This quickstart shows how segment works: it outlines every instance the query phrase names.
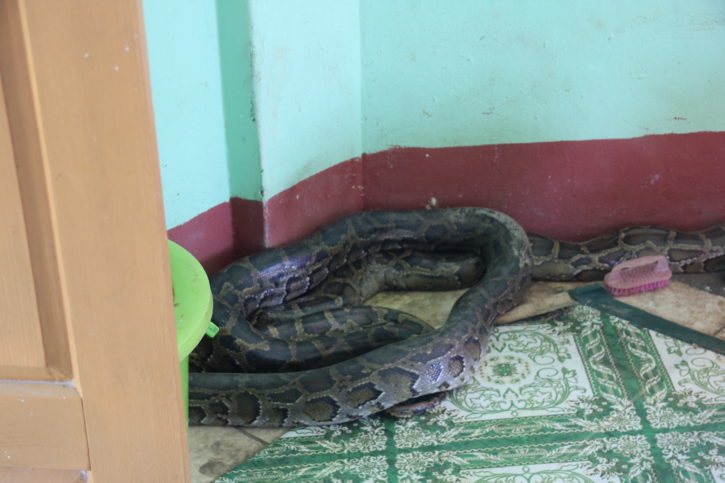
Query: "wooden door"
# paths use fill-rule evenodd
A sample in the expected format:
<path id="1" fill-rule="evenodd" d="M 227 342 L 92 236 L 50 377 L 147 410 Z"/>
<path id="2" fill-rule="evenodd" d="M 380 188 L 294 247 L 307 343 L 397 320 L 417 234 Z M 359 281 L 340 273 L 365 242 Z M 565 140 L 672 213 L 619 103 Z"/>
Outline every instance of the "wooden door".
<path id="1" fill-rule="evenodd" d="M 172 298 L 140 0 L 0 0 L 0 481 L 184 482 L 189 480 L 187 443 L 181 398 Z"/>

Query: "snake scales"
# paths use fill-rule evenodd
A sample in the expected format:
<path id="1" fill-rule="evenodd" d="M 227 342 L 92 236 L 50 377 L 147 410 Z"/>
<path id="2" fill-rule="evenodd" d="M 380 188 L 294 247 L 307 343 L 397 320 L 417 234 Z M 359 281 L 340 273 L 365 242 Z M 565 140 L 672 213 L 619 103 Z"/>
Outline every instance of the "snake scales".
<path id="1" fill-rule="evenodd" d="M 667 254 L 675 271 L 697 271 L 719 267 L 725 253 L 725 227 L 686 233 L 651 227 L 632 227 L 582 243 L 562 242 L 527 234 L 514 220 L 498 212 L 481 208 L 457 208 L 453 209 L 405 212 L 363 212 L 340 220 L 299 243 L 263 251 L 233 263 L 213 279 L 214 306 L 213 321 L 222 329 L 215 339 L 205 339 L 191 356 L 189 412 L 190 424 L 283 427 L 345 422 L 369 415 L 415 398 L 464 386 L 482 358 L 494 319 L 514 306 L 530 278 L 554 280 L 589 279 L 597 277 L 620 261 L 650 254 Z M 432 330 L 410 315 L 388 309 L 357 305 L 379 290 L 401 289 L 416 290 L 451 289 L 469 287 L 453 308 L 444 327 Z"/>

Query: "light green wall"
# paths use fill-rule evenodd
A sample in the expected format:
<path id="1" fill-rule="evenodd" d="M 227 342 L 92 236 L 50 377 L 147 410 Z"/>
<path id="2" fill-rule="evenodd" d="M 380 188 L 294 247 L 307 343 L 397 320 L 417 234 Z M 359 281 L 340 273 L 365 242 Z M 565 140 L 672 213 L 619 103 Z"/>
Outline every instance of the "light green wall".
<path id="1" fill-rule="evenodd" d="M 219 87 L 221 82 L 217 40 L 217 20 L 215 11 L 203 0 L 186 1 L 183 8 L 177 8 L 177 3 L 169 0 L 146 0 L 144 4 L 151 81 L 167 228 L 174 227 L 210 208 L 229 199 L 229 185 L 226 154 L 222 97 Z"/>
<path id="2" fill-rule="evenodd" d="M 144 0 L 144 10 L 149 57 L 149 63 L 167 228 L 175 227 L 234 196 L 261 200 L 261 182 L 256 129 L 253 119 L 251 65 L 251 50 L 249 44 L 249 27 L 246 2 L 234 0 L 186 0 L 179 2 L 168 0 Z"/>
<path id="3" fill-rule="evenodd" d="M 720 94 L 725 81 L 725 0 L 553 1 L 460 0 L 248 0 L 184 1 L 144 0 L 152 85 L 168 226 L 173 227 L 233 196 L 266 200 L 302 180 L 339 162 L 398 145 L 426 147 L 633 137 L 655 133 L 725 131 L 725 97 Z"/>
<path id="4" fill-rule="evenodd" d="M 258 125 L 264 195 L 267 199 L 300 181 L 339 162 L 359 156 L 362 152 L 361 137 L 361 112 L 360 29 L 358 0 L 250 0 L 255 89 L 255 106 Z"/>
<path id="5" fill-rule="evenodd" d="M 364 150 L 371 153 L 396 145 L 429 147 L 630 137 L 659 133 L 725 130 L 725 96 L 721 95 L 725 79 L 725 0 L 614 0 L 610 1 L 472 0 L 361 0 Z"/>
<path id="6" fill-rule="evenodd" d="M 438 0 L 251 0 L 256 99 L 265 199 L 326 168 L 366 152 L 375 152 L 399 145 L 428 147 L 635 137 L 651 134 L 725 130 L 725 97 L 719 94 L 725 82 L 725 0 L 557 1 L 457 0 L 449 3 Z"/>

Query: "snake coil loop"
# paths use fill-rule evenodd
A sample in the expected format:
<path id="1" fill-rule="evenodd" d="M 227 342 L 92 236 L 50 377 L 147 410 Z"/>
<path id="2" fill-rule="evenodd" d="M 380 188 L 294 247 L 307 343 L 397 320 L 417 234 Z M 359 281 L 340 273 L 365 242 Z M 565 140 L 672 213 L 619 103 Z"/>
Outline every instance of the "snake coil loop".
<path id="1" fill-rule="evenodd" d="M 483 355 L 494 320 L 516 304 L 532 273 L 536 279 L 562 280 L 599 278 L 617 262 L 645 255 L 665 254 L 676 272 L 722 267 L 725 250 L 725 229 L 721 227 L 686 233 L 651 227 L 634 227 L 581 243 L 569 243 L 527 234 L 516 222 L 504 214 L 485 208 L 455 208 L 442 210 L 395 212 L 365 212 L 346 217 L 294 245 L 269 249 L 234 262 L 213 279 L 214 309 L 212 320 L 221 328 L 216 338 L 203 340 L 191 356 L 189 414 L 190 424 L 283 427 L 340 423 L 364 417 L 416 398 L 462 386 L 471 378 Z M 388 309 L 356 306 L 378 291 L 388 289 L 430 290 L 469 287 L 453 307 L 445 325 L 433 331 L 412 316 Z"/>

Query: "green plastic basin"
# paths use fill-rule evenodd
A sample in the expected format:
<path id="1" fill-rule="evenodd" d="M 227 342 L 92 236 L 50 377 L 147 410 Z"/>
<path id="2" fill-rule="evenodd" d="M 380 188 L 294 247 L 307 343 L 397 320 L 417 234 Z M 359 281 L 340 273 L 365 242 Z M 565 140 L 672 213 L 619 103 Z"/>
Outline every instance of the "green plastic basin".
<path id="1" fill-rule="evenodd" d="M 169 252 L 174 298 L 174 312 L 176 323 L 177 342 L 179 356 L 185 414 L 188 418 L 188 356 L 205 334 L 212 337 L 219 331 L 218 327 L 211 322 L 212 306 L 212 296 L 208 278 L 203 268 L 196 258 L 182 247 L 172 241 L 168 241 Z"/>

